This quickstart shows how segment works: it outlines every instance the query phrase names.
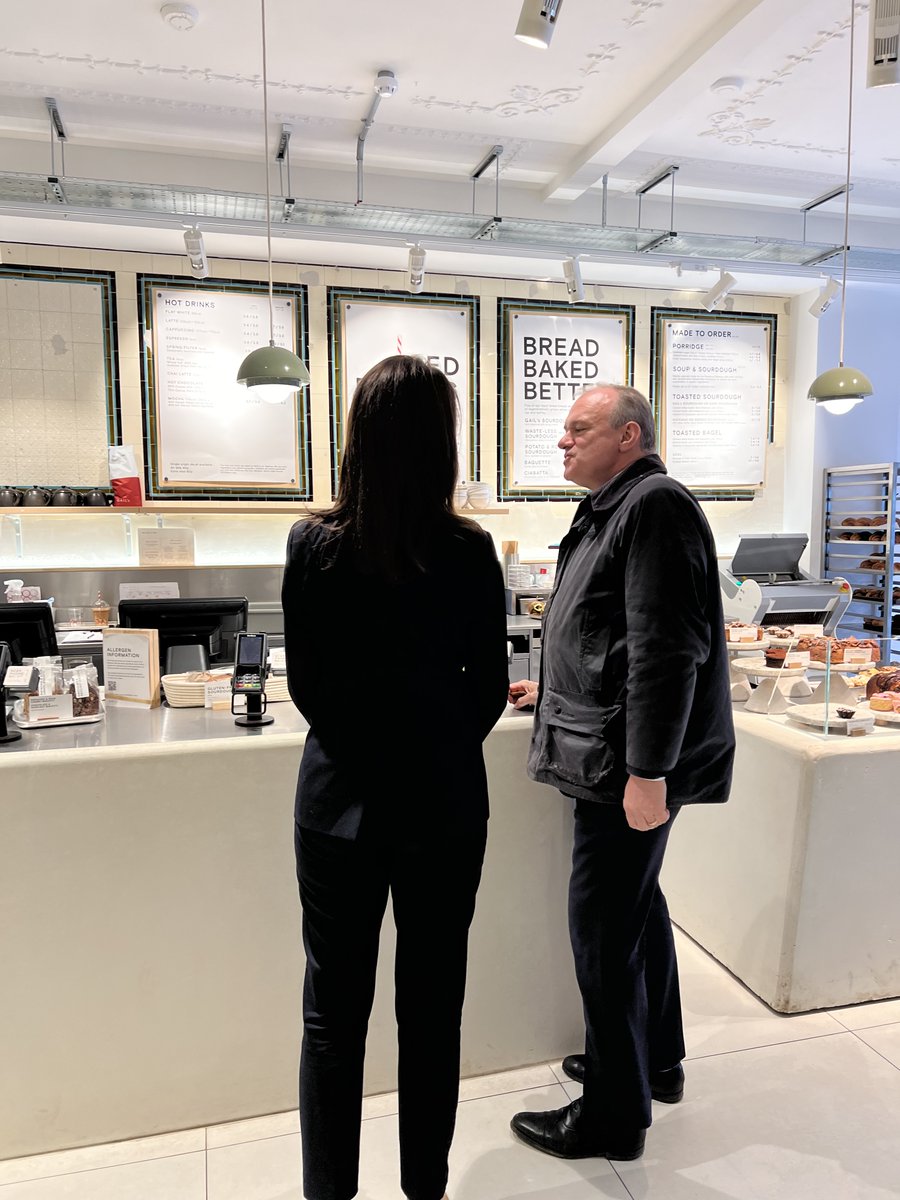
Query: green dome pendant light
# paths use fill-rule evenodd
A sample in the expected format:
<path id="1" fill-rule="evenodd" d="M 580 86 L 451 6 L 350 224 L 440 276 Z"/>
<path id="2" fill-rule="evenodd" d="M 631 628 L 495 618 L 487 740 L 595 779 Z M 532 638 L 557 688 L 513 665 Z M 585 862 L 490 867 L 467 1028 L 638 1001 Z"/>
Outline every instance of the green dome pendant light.
<path id="1" fill-rule="evenodd" d="M 255 350 L 246 356 L 238 371 L 237 382 L 253 389 L 260 398 L 272 403 L 282 403 L 292 392 L 310 384 L 309 372 L 300 358 L 291 351 L 275 344 L 274 332 L 273 276 L 271 233 L 271 202 L 269 181 L 266 34 L 265 0 L 260 0 L 262 29 L 262 67 L 266 193 L 266 215 L 269 319 L 270 335 L 269 345 Z"/>
<path id="2" fill-rule="evenodd" d="M 845 314 L 847 285 L 847 258 L 848 250 L 853 84 L 853 69 L 855 14 L 855 0 L 850 0 L 850 52 L 847 165 L 844 194 L 845 200 L 841 305 L 839 367 L 829 369 L 817 376 L 809 388 L 808 397 L 833 414 L 845 414 L 873 392 L 872 383 L 862 371 L 844 365 Z"/>

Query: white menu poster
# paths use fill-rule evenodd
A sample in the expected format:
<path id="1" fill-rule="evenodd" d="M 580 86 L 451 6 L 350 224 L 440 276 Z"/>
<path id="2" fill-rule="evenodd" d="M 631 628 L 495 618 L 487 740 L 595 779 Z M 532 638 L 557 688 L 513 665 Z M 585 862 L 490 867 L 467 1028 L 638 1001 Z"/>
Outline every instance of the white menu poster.
<path id="1" fill-rule="evenodd" d="M 365 373 L 384 358 L 395 354 L 418 355 L 444 372 L 456 389 L 458 400 L 458 427 L 459 478 L 461 483 L 470 482 L 469 426 L 471 400 L 469 385 L 470 344 L 469 327 L 471 310 L 464 306 L 402 300 L 395 303 L 377 302 L 354 298 L 341 301 L 342 333 L 342 421 L 345 422 L 356 386 Z"/>
<path id="2" fill-rule="evenodd" d="M 761 487 L 764 482 L 770 371 L 770 325 L 746 321 L 675 319 L 664 321 L 663 393 L 660 407 L 664 432 L 664 460 L 672 476 L 689 487 Z"/>
<path id="3" fill-rule="evenodd" d="M 510 488 L 572 488 L 562 474 L 562 453 L 558 447 L 567 414 L 577 397 L 587 388 L 604 383 L 627 384 L 628 352 L 625 319 L 617 314 L 572 316 L 522 310 L 508 313 L 510 324 L 508 340 L 511 360 L 508 366 L 511 383 L 507 474 Z"/>
<path id="4" fill-rule="evenodd" d="M 154 376 L 157 425 L 157 476 L 159 487 L 262 487 L 296 489 L 299 476 L 297 392 L 272 404 L 235 381 L 245 355 L 269 343 L 268 296 L 262 292 L 228 292 L 181 288 L 154 288 Z M 274 337 L 276 344 L 296 352 L 294 298 L 274 297 Z"/>

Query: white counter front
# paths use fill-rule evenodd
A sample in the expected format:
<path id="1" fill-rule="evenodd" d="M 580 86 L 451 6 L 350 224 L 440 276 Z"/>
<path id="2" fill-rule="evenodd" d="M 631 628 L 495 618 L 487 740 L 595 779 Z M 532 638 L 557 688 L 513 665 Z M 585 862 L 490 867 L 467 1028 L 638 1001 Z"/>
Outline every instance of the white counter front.
<path id="1" fill-rule="evenodd" d="M 143 713 L 110 708 L 105 724 L 40 730 L 0 752 L 0 1052 L 0 1158 L 215 1123 L 295 1108 L 301 1019 L 300 995 L 303 961 L 293 850 L 293 796 L 305 725 L 290 704 L 278 704 L 275 725 L 249 733 L 236 729 L 229 713 L 166 709 Z M 519 715 L 502 719 L 485 744 L 492 809 L 487 857 L 472 935 L 463 1039 L 463 1074 L 474 1075 L 558 1057 L 580 1046 L 584 1031 L 566 930 L 566 895 L 571 847 L 571 811 L 556 792 L 527 780 L 524 770 L 531 718 Z M 376 1000 L 368 1040 L 366 1092 L 395 1088 L 395 1030 L 392 987 L 393 929 L 388 916 L 383 935 Z"/>
<path id="2" fill-rule="evenodd" d="M 783 718 L 773 719 L 736 710 L 737 752 L 734 787 L 728 804 L 683 811 L 669 844 L 662 880 L 673 919 L 776 1011 L 796 1012 L 900 996 L 900 733 L 878 728 L 863 737 L 811 736 Z"/>

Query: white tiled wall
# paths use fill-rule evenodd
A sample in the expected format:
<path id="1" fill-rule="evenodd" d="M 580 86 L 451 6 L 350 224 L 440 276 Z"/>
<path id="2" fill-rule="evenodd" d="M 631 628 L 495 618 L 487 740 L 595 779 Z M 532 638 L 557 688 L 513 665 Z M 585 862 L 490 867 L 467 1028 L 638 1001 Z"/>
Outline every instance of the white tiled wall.
<path id="1" fill-rule="evenodd" d="M 90 486 L 106 482 L 107 421 L 100 286 L 88 283 L 37 281 L 9 278 L 0 280 L 0 478 L 4 483 Z"/>

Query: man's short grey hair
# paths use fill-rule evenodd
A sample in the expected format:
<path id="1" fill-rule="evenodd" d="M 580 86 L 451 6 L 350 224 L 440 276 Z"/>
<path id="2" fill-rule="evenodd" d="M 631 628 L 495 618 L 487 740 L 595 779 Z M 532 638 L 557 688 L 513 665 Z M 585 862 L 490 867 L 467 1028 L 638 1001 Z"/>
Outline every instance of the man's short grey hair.
<path id="1" fill-rule="evenodd" d="M 652 408 L 646 397 L 635 388 L 609 383 L 593 385 L 589 390 L 593 391 L 599 389 L 615 392 L 617 399 L 608 419 L 612 428 L 619 429 L 630 421 L 638 424 L 641 433 L 640 446 L 644 452 L 654 452 L 656 448 L 656 431 Z"/>

